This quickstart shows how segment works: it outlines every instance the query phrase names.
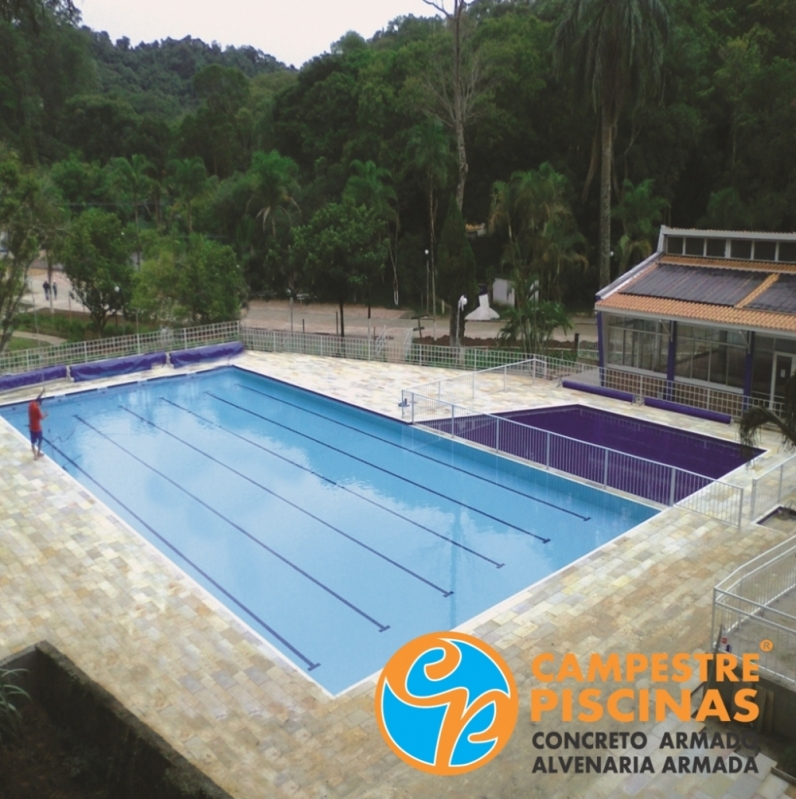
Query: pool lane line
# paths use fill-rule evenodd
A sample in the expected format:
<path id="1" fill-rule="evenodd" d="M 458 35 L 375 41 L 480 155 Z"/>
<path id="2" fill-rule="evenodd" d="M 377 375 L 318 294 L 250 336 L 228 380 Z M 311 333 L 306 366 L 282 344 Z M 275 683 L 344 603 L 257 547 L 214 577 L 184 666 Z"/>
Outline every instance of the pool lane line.
<path id="1" fill-rule="evenodd" d="M 425 578 L 356 538 L 317 516 L 304 508 L 254 480 L 247 475 L 231 467 L 183 439 L 168 431 L 124 406 L 118 406 L 123 410 L 209 459 L 281 501 L 313 519 L 322 525 L 341 535 L 356 544 L 439 592 L 446 598 L 453 594 L 453 590 L 447 590 Z M 166 476 L 162 475 L 168 480 L 173 483 L 190 496 L 194 496 Z M 257 543 L 270 551 L 267 545 L 254 538 Z M 208 506 L 206 506 L 220 517 L 222 515 Z M 155 468 L 145 464 L 156 473 L 160 474 Z M 378 627 L 383 625 L 371 619 Z M 246 531 L 238 527 L 242 532 L 251 537 Z M 363 615 L 370 619 L 364 612 L 357 610 Z M 380 632 L 389 628 L 387 624 Z M 127 452 L 121 445 L 116 445 Z M 127 453 L 137 459 L 135 455 Z M 230 522 L 233 526 L 237 527 L 234 523 Z M 198 502 L 204 503 L 197 498 Z M 331 589 L 326 589 L 332 593 Z M 300 571 L 299 567 L 295 567 Z"/>
<path id="2" fill-rule="evenodd" d="M 389 629 L 389 625 L 384 625 L 348 600 L 294 563 L 258 539 L 252 534 L 201 499 L 180 485 L 175 481 L 131 452 L 112 438 L 78 416 L 74 416 L 78 420 L 147 468 L 157 474 L 213 513 L 228 524 L 242 533 L 257 545 L 264 549 L 284 563 L 374 625 L 382 632 Z"/>
<path id="3" fill-rule="evenodd" d="M 449 468 L 523 497 L 576 517 L 588 522 L 592 517 L 580 514 L 534 496 L 473 473 L 465 469 L 448 464 L 413 450 L 408 450 L 412 455 L 438 463 L 442 463 Z M 249 387 L 241 383 L 237 383 L 241 388 L 295 408 L 300 411 L 313 415 L 332 423 L 346 428 L 365 436 L 371 437 L 388 445 L 406 451 L 404 447 L 389 440 L 347 424 L 302 407 L 296 404 L 283 399 Z"/>
<path id="4" fill-rule="evenodd" d="M 242 603 L 171 543 L 105 487 L 82 467 L 51 442 L 50 446 L 75 468 L 87 477 L 152 534 L 187 563 L 219 591 L 258 623 L 307 666 L 307 671 L 312 671 L 322 664 L 312 661 L 246 606 Z"/>
<path id="5" fill-rule="evenodd" d="M 492 564 L 497 568 L 501 568 L 505 565 L 461 543 L 403 515 L 392 509 L 365 496 L 334 480 L 325 476 L 314 470 L 288 458 L 271 449 L 243 436 L 168 399 L 161 397 L 162 401 L 211 425 L 220 430 L 260 449 L 279 459 L 315 476 L 325 482 L 373 505 L 378 508 L 387 512 L 406 522 L 423 530 L 475 556 Z"/>
<path id="6" fill-rule="evenodd" d="M 209 392 L 205 392 L 208 396 L 266 421 L 341 454 L 374 469 L 382 472 L 450 502 L 454 503 L 471 511 L 512 529 L 536 539 L 545 544 L 549 543 L 551 539 L 545 538 L 477 508 L 455 499 L 449 496 L 387 469 L 377 465 L 297 430 Z"/>

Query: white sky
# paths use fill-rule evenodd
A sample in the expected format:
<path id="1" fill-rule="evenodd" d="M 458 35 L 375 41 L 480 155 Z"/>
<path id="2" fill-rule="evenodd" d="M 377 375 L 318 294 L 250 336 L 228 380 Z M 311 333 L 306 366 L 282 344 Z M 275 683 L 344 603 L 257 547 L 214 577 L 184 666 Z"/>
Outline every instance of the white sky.
<path id="1" fill-rule="evenodd" d="M 209 43 L 215 41 L 222 45 L 250 45 L 290 65 L 299 66 L 312 57 L 328 51 L 331 44 L 353 29 L 367 39 L 400 15 L 431 16 L 435 10 L 419 0 L 77 0 L 84 24 L 98 31 L 107 31 L 113 42 L 126 35 L 134 46 L 142 41 L 149 42 L 170 37 L 178 40 L 189 35 Z"/>

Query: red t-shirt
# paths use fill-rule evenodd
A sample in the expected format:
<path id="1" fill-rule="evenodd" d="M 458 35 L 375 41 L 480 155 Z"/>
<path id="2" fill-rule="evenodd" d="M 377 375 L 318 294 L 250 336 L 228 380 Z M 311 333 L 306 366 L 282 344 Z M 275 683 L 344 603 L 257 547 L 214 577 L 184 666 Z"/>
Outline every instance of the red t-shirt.
<path id="1" fill-rule="evenodd" d="M 28 405 L 29 421 L 29 427 L 31 432 L 41 432 L 41 422 L 43 418 L 43 413 L 38 402 L 34 400 Z"/>

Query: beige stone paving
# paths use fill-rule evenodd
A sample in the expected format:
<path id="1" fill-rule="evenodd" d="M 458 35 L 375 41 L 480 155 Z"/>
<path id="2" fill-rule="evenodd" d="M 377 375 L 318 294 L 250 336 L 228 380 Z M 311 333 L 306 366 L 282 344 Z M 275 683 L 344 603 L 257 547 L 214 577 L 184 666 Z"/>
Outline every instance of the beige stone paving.
<path id="1" fill-rule="evenodd" d="M 787 786 L 769 773 L 771 763 L 759 757 L 761 772 L 755 779 L 717 775 L 532 775 L 534 731 L 546 728 L 529 722 L 530 660 L 540 652 L 670 652 L 703 650 L 709 636 L 712 586 L 733 569 L 783 538 L 783 532 L 746 523 L 740 530 L 682 508 L 669 509 L 559 573 L 462 627 L 497 646 L 512 667 L 523 699 L 515 735 L 498 758 L 484 768 L 453 780 L 427 777 L 399 762 L 379 737 L 372 709 L 373 679 L 334 699 L 316 687 L 52 462 L 31 460 L 29 444 L 4 421 L 0 425 L 0 657 L 47 638 L 235 797 L 380 797 L 604 797 L 622 795 L 657 797 L 780 797 Z M 400 388 L 426 382 L 440 370 L 289 355 L 245 355 L 241 365 L 399 418 Z M 732 439 L 734 431 L 721 425 L 580 395 L 539 382 L 489 398 L 489 410 L 577 401 Z M 671 718 L 657 725 L 644 725 L 653 749 L 664 729 L 694 729 Z M 762 469 L 782 458 L 773 438 L 765 442 L 772 448 L 754 468 Z M 740 469 L 730 479 L 748 485 L 751 470 Z M 662 753 L 652 753 L 659 769 Z"/>

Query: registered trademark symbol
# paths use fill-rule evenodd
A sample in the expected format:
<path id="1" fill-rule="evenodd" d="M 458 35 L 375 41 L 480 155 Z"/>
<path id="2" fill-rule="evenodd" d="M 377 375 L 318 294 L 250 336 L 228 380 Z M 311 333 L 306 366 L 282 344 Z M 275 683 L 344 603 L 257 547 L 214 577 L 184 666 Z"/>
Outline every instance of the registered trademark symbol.
<path id="1" fill-rule="evenodd" d="M 771 640 L 767 639 L 763 639 L 760 643 L 760 649 L 765 652 L 769 652 L 773 650 L 775 644 Z"/>

